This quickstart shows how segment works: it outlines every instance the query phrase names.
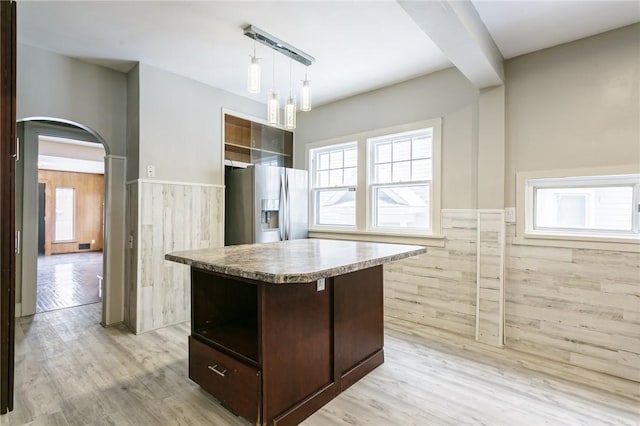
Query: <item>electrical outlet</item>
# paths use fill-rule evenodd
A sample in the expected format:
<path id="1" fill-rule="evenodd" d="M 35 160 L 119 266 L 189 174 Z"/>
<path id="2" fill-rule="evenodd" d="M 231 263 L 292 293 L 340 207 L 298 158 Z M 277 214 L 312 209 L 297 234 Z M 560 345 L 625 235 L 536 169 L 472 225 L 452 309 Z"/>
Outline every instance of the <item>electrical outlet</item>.
<path id="1" fill-rule="evenodd" d="M 147 175 L 147 177 L 155 177 L 155 166 L 153 165 L 147 165 L 146 169 Z"/>
<path id="2" fill-rule="evenodd" d="M 516 208 L 514 207 L 507 207 L 509 208 L 505 208 L 505 222 L 510 223 L 515 223 L 516 221 Z"/>
<path id="3" fill-rule="evenodd" d="M 325 290 L 325 278 L 322 278 L 317 280 L 317 291 L 319 292 Z"/>
<path id="4" fill-rule="evenodd" d="M 95 240 L 91 240 L 91 244 L 95 244 Z"/>

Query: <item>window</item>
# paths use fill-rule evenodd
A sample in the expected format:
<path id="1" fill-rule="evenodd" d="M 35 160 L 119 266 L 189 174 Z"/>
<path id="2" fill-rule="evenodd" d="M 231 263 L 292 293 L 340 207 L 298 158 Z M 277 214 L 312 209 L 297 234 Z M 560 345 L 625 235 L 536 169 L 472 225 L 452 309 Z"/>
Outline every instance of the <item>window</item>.
<path id="1" fill-rule="evenodd" d="M 370 183 L 371 201 L 370 205 L 371 229 L 428 232 L 431 227 L 430 209 L 432 170 L 432 128 L 417 131 L 368 139 L 371 169 Z"/>
<path id="2" fill-rule="evenodd" d="M 55 190 L 55 213 L 54 238 L 55 242 L 73 241 L 75 237 L 75 188 L 57 187 Z"/>
<path id="3" fill-rule="evenodd" d="M 639 224 L 640 214 L 638 210 L 640 206 L 640 174 L 629 174 L 627 175 L 610 175 L 530 179 L 526 179 L 526 233 L 533 235 L 609 237 L 640 238 Z"/>
<path id="4" fill-rule="evenodd" d="M 362 238 L 384 241 L 394 238 L 430 237 L 439 239 L 440 197 L 440 120 L 438 119 L 344 137 L 340 139 L 312 144 L 308 148 L 311 193 L 310 202 L 310 230 L 320 232 L 341 232 L 366 236 Z"/>
<path id="5" fill-rule="evenodd" d="M 356 210 L 357 164 L 357 147 L 356 142 L 332 146 L 313 151 L 312 158 L 313 193 L 315 217 L 314 224 L 322 226 L 354 227 L 356 223 Z"/>

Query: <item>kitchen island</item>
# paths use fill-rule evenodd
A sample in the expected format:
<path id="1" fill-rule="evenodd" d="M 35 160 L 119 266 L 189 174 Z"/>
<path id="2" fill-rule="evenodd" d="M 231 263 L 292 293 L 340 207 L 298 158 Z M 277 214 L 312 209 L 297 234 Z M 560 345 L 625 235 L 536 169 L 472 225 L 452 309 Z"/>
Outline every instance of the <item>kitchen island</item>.
<path id="1" fill-rule="evenodd" d="M 425 248 L 418 246 L 315 239 L 306 239 L 263 244 L 232 246 L 167 254 L 166 259 L 191 266 L 191 335 L 189 339 L 189 377 L 232 411 L 258 425 L 286 425 L 299 423 L 383 362 L 383 264 L 427 252 Z"/>

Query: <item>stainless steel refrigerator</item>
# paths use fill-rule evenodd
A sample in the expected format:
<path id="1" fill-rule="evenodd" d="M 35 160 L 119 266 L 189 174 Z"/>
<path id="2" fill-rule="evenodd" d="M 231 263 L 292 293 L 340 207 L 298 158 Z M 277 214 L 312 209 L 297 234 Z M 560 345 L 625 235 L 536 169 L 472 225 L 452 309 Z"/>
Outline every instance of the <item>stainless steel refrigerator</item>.
<path id="1" fill-rule="evenodd" d="M 308 171 L 273 166 L 256 165 L 245 168 L 225 167 L 225 245 L 272 242 L 276 241 L 308 238 Z"/>

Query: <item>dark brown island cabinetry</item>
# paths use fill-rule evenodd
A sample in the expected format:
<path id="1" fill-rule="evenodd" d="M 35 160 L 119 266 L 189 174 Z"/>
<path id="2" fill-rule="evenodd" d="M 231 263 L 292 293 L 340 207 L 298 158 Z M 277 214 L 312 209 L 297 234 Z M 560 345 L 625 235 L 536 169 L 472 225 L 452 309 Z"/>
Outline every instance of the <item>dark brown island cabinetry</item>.
<path id="1" fill-rule="evenodd" d="M 189 377 L 217 399 L 230 410 L 257 425 L 294 425 L 299 423 L 368 373 L 384 362 L 383 343 L 383 264 L 425 253 L 425 247 L 394 244 L 318 239 L 299 239 L 268 243 L 239 245 L 166 254 L 165 259 L 191 266 L 191 335 L 189 339 Z"/>
<path id="2" fill-rule="evenodd" d="M 325 279 L 323 288 L 318 282 L 287 284 L 275 284 L 245 279 L 192 268 L 192 334 L 189 339 L 189 377 L 214 396 L 232 411 L 256 424 L 290 425 L 300 422 L 383 362 L 383 342 L 382 265 Z"/>

